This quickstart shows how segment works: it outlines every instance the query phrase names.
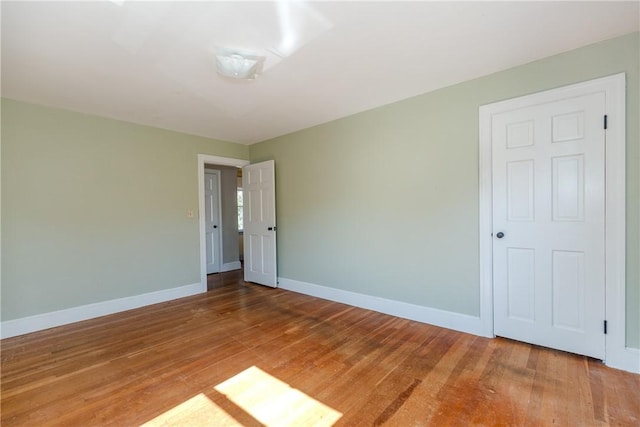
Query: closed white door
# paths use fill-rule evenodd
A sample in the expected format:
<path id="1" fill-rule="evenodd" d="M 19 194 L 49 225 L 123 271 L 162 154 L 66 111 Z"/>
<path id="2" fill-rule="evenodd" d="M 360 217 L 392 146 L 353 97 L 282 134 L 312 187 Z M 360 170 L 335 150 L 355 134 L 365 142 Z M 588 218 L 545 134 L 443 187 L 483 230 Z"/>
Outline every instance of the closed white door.
<path id="1" fill-rule="evenodd" d="M 493 267 L 494 289 L 494 330 L 496 335 L 603 359 L 605 347 L 604 323 L 605 317 L 605 132 L 604 128 L 605 96 L 603 92 L 588 93 L 584 95 L 520 108 L 493 115 L 491 122 L 493 166 Z"/>
<path id="2" fill-rule="evenodd" d="M 206 254 L 206 274 L 217 273 L 221 271 L 221 238 L 220 205 L 220 189 L 219 185 L 220 179 L 220 172 L 207 170 L 205 173 L 205 232 Z"/>
<path id="3" fill-rule="evenodd" d="M 244 269 L 244 279 L 248 281 L 273 287 L 277 287 L 276 252 L 275 192 L 275 169 L 274 160 L 250 165 L 243 167 L 243 185 L 244 257 L 245 262 Z"/>

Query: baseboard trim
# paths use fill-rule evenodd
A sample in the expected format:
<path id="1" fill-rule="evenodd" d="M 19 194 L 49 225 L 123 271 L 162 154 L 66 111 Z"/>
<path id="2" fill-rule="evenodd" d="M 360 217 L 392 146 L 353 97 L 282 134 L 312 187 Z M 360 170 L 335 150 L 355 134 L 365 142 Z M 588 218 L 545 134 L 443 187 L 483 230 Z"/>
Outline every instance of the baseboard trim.
<path id="1" fill-rule="evenodd" d="M 236 270 L 241 269 L 242 266 L 240 261 L 233 261 L 235 262 L 224 263 L 221 268 L 220 272 L 224 272 Z"/>
<path id="2" fill-rule="evenodd" d="M 610 367 L 638 374 L 640 374 L 640 349 L 625 347 L 624 349 L 615 352 L 615 354 L 607 353 L 605 364 Z"/>
<path id="3" fill-rule="evenodd" d="M 0 324 L 0 335 L 2 339 L 25 334 L 67 324 L 137 308 L 197 294 L 202 292 L 200 282 L 188 285 L 106 301 L 71 308 L 2 322 Z"/>
<path id="4" fill-rule="evenodd" d="M 316 297 L 346 304 L 416 321 L 471 334 L 485 336 L 483 326 L 480 317 L 476 317 L 403 302 L 318 285 L 285 278 L 279 278 L 279 288 Z"/>
<path id="5" fill-rule="evenodd" d="M 487 334 L 487 329 L 479 317 L 471 316 L 393 300 L 323 286 L 285 278 L 278 278 L 279 283 L 278 287 L 282 289 L 350 305 L 420 322 L 458 331 L 486 337 L 493 338 L 493 334 Z M 635 373 L 640 373 L 640 349 L 626 347 L 612 354 L 607 354 L 605 364 L 610 367 Z"/>

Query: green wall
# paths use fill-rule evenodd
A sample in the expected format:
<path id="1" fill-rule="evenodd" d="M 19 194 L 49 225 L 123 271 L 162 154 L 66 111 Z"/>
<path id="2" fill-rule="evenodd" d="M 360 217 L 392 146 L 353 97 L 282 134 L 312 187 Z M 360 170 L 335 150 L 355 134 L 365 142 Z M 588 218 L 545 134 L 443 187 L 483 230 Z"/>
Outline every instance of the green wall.
<path id="1" fill-rule="evenodd" d="M 472 315 L 479 315 L 478 208 L 478 106 L 494 102 L 620 72 L 627 72 L 627 345 L 640 348 L 640 226 L 639 61 L 639 33 L 634 33 L 436 91 L 251 146 L 251 161 L 276 160 L 279 276 L 291 279 Z"/>
<path id="2" fill-rule="evenodd" d="M 247 159 L 249 148 L 245 146 L 102 118 L 3 99 L 2 104 L 2 321 L 118 298 L 141 294 L 199 282 L 199 247 L 197 215 L 188 219 L 187 209 L 198 211 L 197 153 Z"/>

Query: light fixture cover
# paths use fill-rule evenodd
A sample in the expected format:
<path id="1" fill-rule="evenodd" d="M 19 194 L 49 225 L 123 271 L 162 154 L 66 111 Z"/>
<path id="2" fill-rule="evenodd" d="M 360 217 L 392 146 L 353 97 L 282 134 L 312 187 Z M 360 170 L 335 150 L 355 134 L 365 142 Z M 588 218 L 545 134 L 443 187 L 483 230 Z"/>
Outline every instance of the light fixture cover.
<path id="1" fill-rule="evenodd" d="M 260 68 L 264 59 L 264 58 L 257 55 L 226 48 L 219 48 L 216 53 L 216 62 L 217 72 L 223 76 L 238 79 L 254 79 Z"/>

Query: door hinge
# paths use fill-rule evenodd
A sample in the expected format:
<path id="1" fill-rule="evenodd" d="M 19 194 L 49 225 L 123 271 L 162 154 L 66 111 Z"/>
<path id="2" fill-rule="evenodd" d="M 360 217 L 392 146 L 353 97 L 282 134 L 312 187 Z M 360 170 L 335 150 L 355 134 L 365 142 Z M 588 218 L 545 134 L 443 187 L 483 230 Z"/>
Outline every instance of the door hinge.
<path id="1" fill-rule="evenodd" d="M 604 320 L 603 324 L 604 326 L 604 334 L 607 334 L 607 320 Z"/>
<path id="2" fill-rule="evenodd" d="M 606 115 L 604 115 L 604 129 L 606 130 L 608 127 L 608 116 Z"/>

